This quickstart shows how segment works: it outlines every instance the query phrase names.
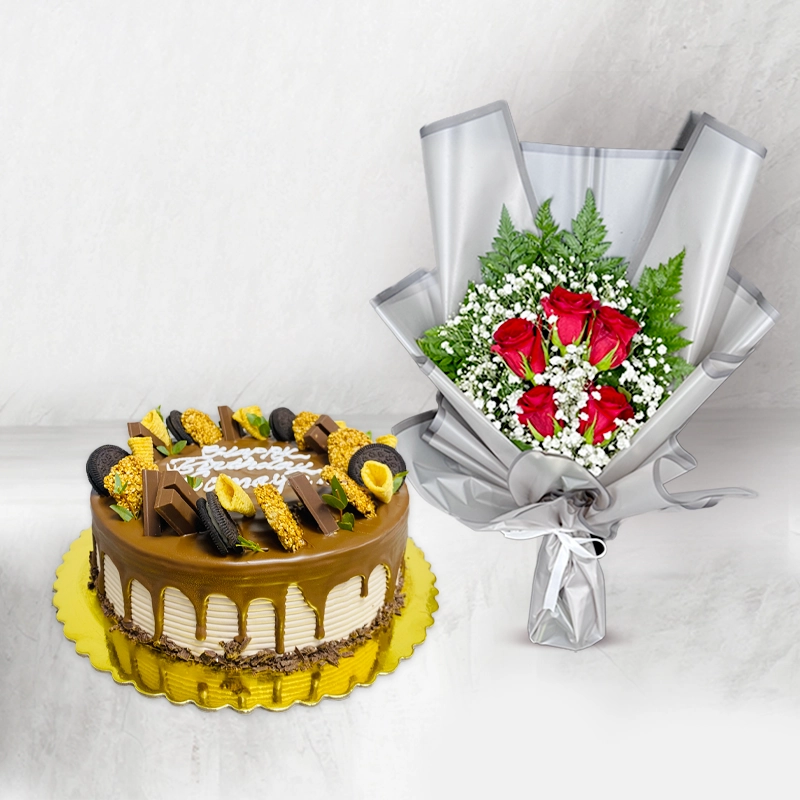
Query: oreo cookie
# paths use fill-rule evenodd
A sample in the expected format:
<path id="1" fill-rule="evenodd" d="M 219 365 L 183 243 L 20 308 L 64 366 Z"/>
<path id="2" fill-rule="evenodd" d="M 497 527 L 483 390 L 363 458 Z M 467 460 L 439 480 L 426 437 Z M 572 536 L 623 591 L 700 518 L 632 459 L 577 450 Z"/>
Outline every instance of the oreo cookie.
<path id="1" fill-rule="evenodd" d="M 96 492 L 103 496 L 110 496 L 103 484 L 103 480 L 114 466 L 123 458 L 131 454 L 116 445 L 104 445 L 94 450 L 90 455 L 86 464 L 86 471 L 89 481 Z"/>
<path id="2" fill-rule="evenodd" d="M 283 407 L 279 407 L 272 411 L 269 417 L 269 422 L 270 428 L 273 438 L 279 441 L 291 441 L 294 437 L 292 424 L 296 415 L 290 409 Z"/>
<path id="3" fill-rule="evenodd" d="M 407 469 L 403 458 L 395 448 L 381 443 L 371 443 L 362 447 L 352 455 L 348 464 L 348 476 L 361 486 L 365 486 L 361 477 L 361 471 L 366 461 L 376 461 L 387 465 L 394 475 Z"/>
<path id="4" fill-rule="evenodd" d="M 214 493 L 209 493 L 206 497 L 198 499 L 196 509 L 198 515 L 205 529 L 217 550 L 224 555 L 234 551 L 237 545 L 239 534 L 238 527 L 230 515 L 222 506 Z"/>
<path id="5" fill-rule="evenodd" d="M 186 441 L 187 445 L 195 443 L 194 439 L 190 436 L 183 426 L 181 420 L 181 411 L 173 410 L 167 417 L 165 421 L 167 427 L 170 433 L 176 442 L 182 440 Z"/>

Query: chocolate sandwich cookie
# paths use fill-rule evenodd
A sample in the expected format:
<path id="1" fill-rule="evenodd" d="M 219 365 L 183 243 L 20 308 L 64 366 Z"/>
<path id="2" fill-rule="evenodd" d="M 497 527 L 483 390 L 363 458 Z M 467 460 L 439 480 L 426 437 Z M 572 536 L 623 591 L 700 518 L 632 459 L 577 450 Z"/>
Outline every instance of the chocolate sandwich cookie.
<path id="1" fill-rule="evenodd" d="M 176 410 L 172 410 L 165 421 L 167 427 L 170 433 L 176 442 L 182 440 L 186 441 L 187 445 L 192 444 L 196 444 L 194 440 L 185 429 L 181 421 L 182 413 Z"/>
<path id="2" fill-rule="evenodd" d="M 204 498 L 200 498 L 197 502 L 197 513 L 205 529 L 218 551 L 224 555 L 234 551 L 237 545 L 239 534 L 238 527 L 230 515 L 221 505 L 215 494 L 210 493 Z"/>
<path id="3" fill-rule="evenodd" d="M 110 496 L 103 483 L 104 479 L 115 465 L 122 459 L 131 454 L 116 445 L 104 445 L 91 452 L 86 464 L 86 471 L 89 481 L 96 492 L 103 496 Z"/>
<path id="4" fill-rule="evenodd" d="M 402 457 L 394 447 L 380 443 L 371 443 L 362 447 L 352 455 L 348 464 L 348 476 L 361 486 L 365 486 L 361 476 L 361 471 L 366 461 L 376 461 L 388 466 L 393 475 L 406 471 L 406 466 Z"/>
<path id="5" fill-rule="evenodd" d="M 269 423 L 272 436 L 278 441 L 291 441 L 294 437 L 292 424 L 296 415 L 290 409 L 283 407 L 279 407 L 272 411 L 269 417 Z"/>

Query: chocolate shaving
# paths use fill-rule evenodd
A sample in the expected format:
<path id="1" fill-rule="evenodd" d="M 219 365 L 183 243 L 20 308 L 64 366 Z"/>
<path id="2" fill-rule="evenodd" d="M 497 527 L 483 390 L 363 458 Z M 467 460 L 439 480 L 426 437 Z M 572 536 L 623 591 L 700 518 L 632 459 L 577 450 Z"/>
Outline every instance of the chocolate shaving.
<path id="1" fill-rule="evenodd" d="M 353 632 L 346 638 L 281 654 L 271 650 L 261 650 L 250 656 L 241 656 L 241 652 L 250 641 L 248 636 L 239 641 L 219 642 L 224 651 L 221 655 L 209 649 L 196 656 L 164 635 L 156 641 L 145 631 L 130 621 L 124 620 L 117 615 L 108 599 L 98 591 L 98 599 L 105 616 L 112 618 L 116 623 L 110 630 L 118 630 L 129 638 L 148 645 L 167 657 L 186 662 L 194 662 L 231 671 L 248 670 L 255 674 L 266 672 L 281 674 L 288 674 L 326 663 L 337 666 L 342 658 L 353 657 L 357 648 L 383 631 L 392 623 L 394 616 L 399 616 L 405 605 L 405 595 L 402 591 L 403 582 L 402 572 L 393 600 L 383 605 L 372 622 Z"/>

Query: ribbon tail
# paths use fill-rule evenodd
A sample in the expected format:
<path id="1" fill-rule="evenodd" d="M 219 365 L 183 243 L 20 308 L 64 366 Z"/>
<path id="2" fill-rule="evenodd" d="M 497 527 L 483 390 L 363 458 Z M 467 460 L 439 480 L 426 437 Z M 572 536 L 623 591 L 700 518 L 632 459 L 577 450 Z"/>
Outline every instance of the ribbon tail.
<path id="1" fill-rule="evenodd" d="M 555 530 L 543 535 L 534 575 L 528 626 L 531 642 L 574 650 L 579 650 L 598 642 L 605 634 L 605 591 L 603 575 L 598 562 L 606 548 L 597 553 L 588 547 L 594 540 L 573 535 L 575 531 Z"/>

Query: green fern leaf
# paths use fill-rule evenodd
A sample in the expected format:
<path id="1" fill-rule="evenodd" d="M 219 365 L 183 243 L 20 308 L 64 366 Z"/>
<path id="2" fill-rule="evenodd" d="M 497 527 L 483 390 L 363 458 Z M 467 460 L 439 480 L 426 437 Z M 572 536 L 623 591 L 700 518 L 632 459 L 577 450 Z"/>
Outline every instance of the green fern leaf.
<path id="1" fill-rule="evenodd" d="M 575 256 L 583 261 L 595 261 L 601 258 L 610 247 L 610 243 L 606 241 L 607 230 L 597 209 L 592 189 L 587 189 L 584 205 L 572 223 L 572 237 L 567 244 L 574 252 Z"/>
<path id="2" fill-rule="evenodd" d="M 508 273 L 514 270 L 523 263 L 530 263 L 530 244 L 527 236 L 516 229 L 507 208 L 503 206 L 496 238 L 493 241 L 493 250 L 479 258 L 483 280 L 491 285 L 496 283 Z"/>
<path id="3" fill-rule="evenodd" d="M 680 335 L 685 328 L 674 321 L 681 307 L 678 295 L 681 289 L 682 270 L 685 254 L 685 249 L 656 268 L 645 267 L 635 291 L 632 303 L 639 308 L 646 321 L 641 333 L 654 339 L 660 338 L 671 356 L 691 343 Z"/>

